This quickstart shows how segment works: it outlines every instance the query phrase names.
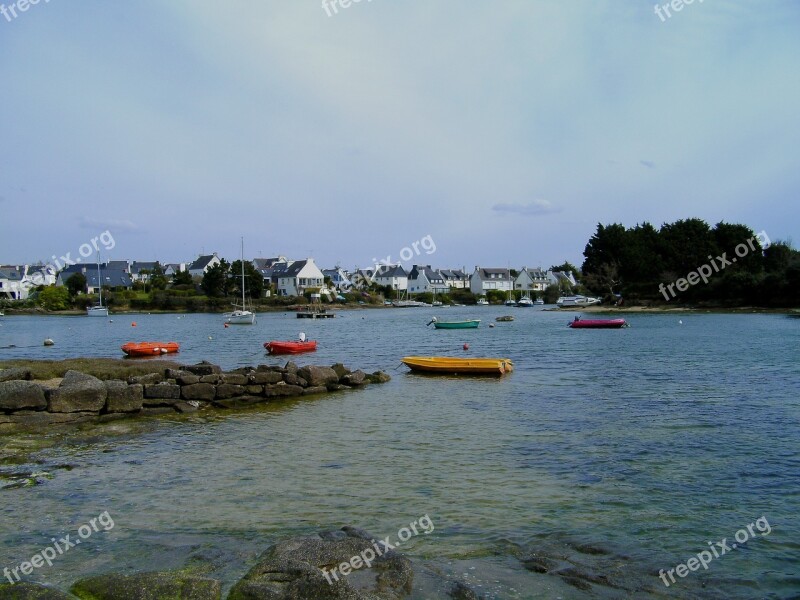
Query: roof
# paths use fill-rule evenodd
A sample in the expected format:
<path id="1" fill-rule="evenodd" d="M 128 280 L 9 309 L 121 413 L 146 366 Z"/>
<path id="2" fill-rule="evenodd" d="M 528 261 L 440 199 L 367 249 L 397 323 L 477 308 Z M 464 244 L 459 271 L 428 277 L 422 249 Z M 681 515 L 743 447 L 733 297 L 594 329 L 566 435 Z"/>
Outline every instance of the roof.
<path id="1" fill-rule="evenodd" d="M 450 270 L 444 269 L 439 271 L 443 278 L 447 280 L 458 280 L 467 278 L 467 275 L 463 271 L 459 270 Z"/>
<path id="2" fill-rule="evenodd" d="M 112 269 L 118 270 L 129 271 L 129 264 L 127 260 L 122 260 L 112 261 L 114 260 L 107 262 L 107 268 Z"/>
<path id="3" fill-rule="evenodd" d="M 200 256 L 189 266 L 188 270 L 204 270 L 210 263 L 214 258 L 217 258 L 216 253 L 211 255 L 206 255 Z"/>
<path id="4" fill-rule="evenodd" d="M 484 268 L 476 267 L 475 273 L 483 280 L 491 279 L 494 280 L 511 280 L 510 270 L 506 268 Z"/>
<path id="5" fill-rule="evenodd" d="M 286 258 L 282 256 L 277 257 L 267 258 L 255 258 L 252 262 L 256 269 L 267 269 L 272 267 L 278 263 L 286 263 L 288 262 Z"/>
<path id="6" fill-rule="evenodd" d="M 286 270 L 279 275 L 282 277 L 296 277 L 299 272 L 305 267 L 308 262 L 307 260 L 293 262 Z"/>
<path id="7" fill-rule="evenodd" d="M 426 278 L 429 282 L 440 281 L 444 280 L 442 276 L 438 272 L 433 270 L 430 265 L 414 265 L 408 276 L 409 279 L 414 280 L 419 278 L 420 273 L 423 273 Z"/>
<path id="8" fill-rule="evenodd" d="M 402 266 L 403 265 L 397 264 L 399 265 L 382 265 L 378 267 L 375 273 L 375 278 L 380 278 L 407 277 L 408 274 Z"/>
<path id="9" fill-rule="evenodd" d="M 130 266 L 130 274 L 138 274 L 144 270 L 152 271 L 157 268 L 162 267 L 158 261 L 152 262 L 140 262 L 134 261 Z M 109 268 L 114 268 L 113 261 L 109 263 Z"/>
<path id="10" fill-rule="evenodd" d="M 120 286 L 127 287 L 131 287 L 132 283 L 129 274 L 122 270 L 118 269 L 109 269 L 101 271 L 102 286 L 116 287 Z M 99 287 L 98 282 L 98 275 L 96 271 L 94 273 L 90 272 L 86 272 L 87 287 Z"/>

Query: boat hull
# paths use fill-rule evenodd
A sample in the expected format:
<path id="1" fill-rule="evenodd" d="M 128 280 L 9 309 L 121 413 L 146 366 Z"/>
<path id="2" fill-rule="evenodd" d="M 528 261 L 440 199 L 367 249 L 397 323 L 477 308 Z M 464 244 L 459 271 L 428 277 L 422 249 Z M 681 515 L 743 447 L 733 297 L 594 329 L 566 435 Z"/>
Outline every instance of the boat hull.
<path id="1" fill-rule="evenodd" d="M 144 356 L 154 356 L 179 352 L 180 346 L 177 342 L 144 342 L 136 343 L 132 342 L 123 345 L 121 348 L 126 355 L 135 357 Z"/>
<path id="2" fill-rule="evenodd" d="M 315 351 L 317 347 L 317 341 L 311 341 L 302 342 L 296 341 L 271 341 L 263 344 L 269 354 L 299 354 L 301 353 Z"/>
<path id="3" fill-rule="evenodd" d="M 254 324 L 256 319 L 255 313 L 248 311 L 235 311 L 225 315 L 226 319 L 226 323 L 232 324 L 247 325 Z"/>
<path id="4" fill-rule="evenodd" d="M 513 363 L 510 359 L 502 358 L 470 358 L 409 356 L 403 358 L 402 362 L 412 370 L 420 372 L 446 374 L 492 375 L 499 376 L 509 373 L 513 370 Z"/>
<path id="5" fill-rule="evenodd" d="M 437 321 L 433 323 L 436 329 L 469 329 L 476 328 L 480 325 L 480 320 L 468 320 L 470 321 L 446 322 Z"/>
<path id="6" fill-rule="evenodd" d="M 109 317 L 109 312 L 107 307 L 91 307 L 87 309 L 87 316 L 92 317 Z"/>
<path id="7" fill-rule="evenodd" d="M 575 320 L 569 323 L 570 328 L 584 329 L 582 328 L 591 329 L 603 329 L 612 328 L 612 329 L 625 327 L 628 325 L 625 319 L 596 319 L 586 320 L 583 319 L 579 320 Z"/>

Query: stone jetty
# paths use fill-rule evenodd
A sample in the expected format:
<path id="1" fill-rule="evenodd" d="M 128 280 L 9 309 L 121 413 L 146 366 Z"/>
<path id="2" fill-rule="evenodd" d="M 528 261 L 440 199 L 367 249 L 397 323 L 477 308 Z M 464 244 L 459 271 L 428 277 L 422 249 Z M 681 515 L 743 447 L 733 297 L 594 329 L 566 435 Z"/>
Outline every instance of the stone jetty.
<path id="1" fill-rule="evenodd" d="M 281 399 L 324 394 L 363 387 L 371 383 L 384 383 L 391 379 L 386 373 L 379 371 L 369 374 L 359 370 L 352 371 L 340 363 L 329 366 L 298 366 L 290 361 L 284 367 L 263 365 L 256 367 L 246 367 L 224 372 L 219 366 L 206 362 L 130 377 L 125 380 L 103 380 L 86 373 L 69 370 L 55 387 L 33 380 L 31 370 L 23 368 L 0 369 L 0 432 L 37 428 L 50 425 L 104 421 L 134 416 L 194 412 L 202 410 L 239 408 Z"/>

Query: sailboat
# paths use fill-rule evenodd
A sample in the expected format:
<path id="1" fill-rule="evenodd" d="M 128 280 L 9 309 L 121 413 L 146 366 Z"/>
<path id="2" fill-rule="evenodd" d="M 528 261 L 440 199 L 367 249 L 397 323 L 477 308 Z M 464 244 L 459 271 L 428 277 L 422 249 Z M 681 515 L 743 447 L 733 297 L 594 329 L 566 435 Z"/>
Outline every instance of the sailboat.
<path id="1" fill-rule="evenodd" d="M 250 324 L 254 324 L 256 319 L 256 314 L 246 309 L 245 282 L 244 257 L 243 246 L 243 239 L 242 237 L 241 246 L 241 279 L 242 301 L 241 309 L 237 309 L 230 313 L 223 314 L 226 319 L 226 323 L 231 324 L 240 324 L 245 325 Z M 238 305 L 234 304 L 234 308 Z"/>
<path id="2" fill-rule="evenodd" d="M 100 256 L 98 251 L 97 258 L 98 281 L 99 293 L 99 300 L 98 304 L 87 308 L 87 315 L 90 317 L 107 317 L 110 315 L 107 307 L 103 306 L 102 299 L 102 283 L 103 285 L 100 266 Z"/>

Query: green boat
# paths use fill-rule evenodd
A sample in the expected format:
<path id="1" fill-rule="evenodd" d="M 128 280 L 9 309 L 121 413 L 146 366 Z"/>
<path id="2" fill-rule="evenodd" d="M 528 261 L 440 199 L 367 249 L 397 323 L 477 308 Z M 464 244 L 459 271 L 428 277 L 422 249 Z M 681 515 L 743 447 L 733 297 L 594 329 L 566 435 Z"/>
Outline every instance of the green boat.
<path id="1" fill-rule="evenodd" d="M 468 329 L 477 328 L 481 321 L 479 320 L 453 321 L 440 321 L 434 316 L 427 325 L 434 324 L 435 329 Z"/>

